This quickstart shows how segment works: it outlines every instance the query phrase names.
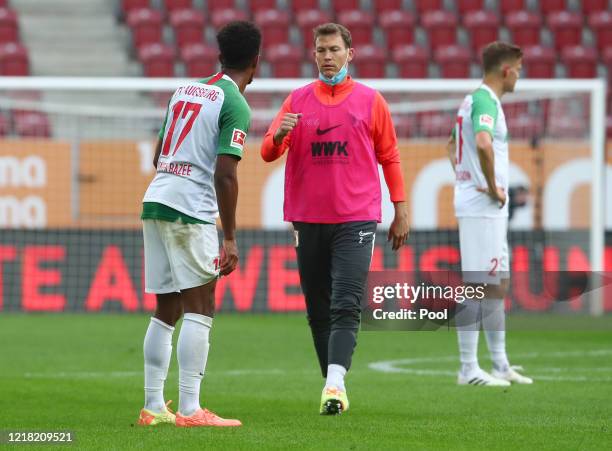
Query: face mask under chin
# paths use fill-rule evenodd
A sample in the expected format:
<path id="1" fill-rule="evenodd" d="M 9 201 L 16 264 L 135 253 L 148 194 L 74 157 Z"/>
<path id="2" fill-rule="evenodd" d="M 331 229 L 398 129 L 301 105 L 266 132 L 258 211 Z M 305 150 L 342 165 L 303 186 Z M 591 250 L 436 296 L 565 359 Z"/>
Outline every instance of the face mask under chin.
<path id="1" fill-rule="evenodd" d="M 348 73 L 348 54 L 347 59 L 340 71 L 330 78 L 326 77 L 319 71 L 319 79 L 330 86 L 334 86 L 342 82 L 346 77 Z"/>

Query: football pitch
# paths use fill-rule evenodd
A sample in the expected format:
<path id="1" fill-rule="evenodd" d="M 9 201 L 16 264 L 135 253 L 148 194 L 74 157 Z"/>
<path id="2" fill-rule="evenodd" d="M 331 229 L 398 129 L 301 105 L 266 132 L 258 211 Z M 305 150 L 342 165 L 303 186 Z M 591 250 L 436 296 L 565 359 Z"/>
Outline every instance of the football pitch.
<path id="1" fill-rule="evenodd" d="M 144 429 L 135 425 L 143 400 L 142 377 L 142 343 L 149 317 L 142 315 L 39 315 L 3 314 L 0 318 L 0 368 L 1 431 L 71 431 L 76 441 L 65 448 L 86 449 L 391 449 L 612 449 L 612 318 L 512 317 L 510 325 L 528 324 L 523 330 L 508 333 L 508 346 L 511 363 L 524 365 L 526 374 L 535 378 L 534 385 L 505 388 L 459 387 L 454 382 L 458 365 L 455 331 L 419 332 L 361 332 L 347 385 L 352 409 L 338 417 L 320 417 L 317 412 L 323 381 L 318 370 L 308 327 L 303 315 L 257 315 L 219 314 L 214 323 L 206 376 L 203 381 L 202 404 L 222 416 L 241 419 L 243 428 L 219 428 L 181 429 L 170 426 Z M 176 346 L 166 386 L 166 398 L 178 402 Z M 479 353 L 483 368 L 491 369 L 482 334 Z M 548 330 L 535 330 L 542 321 L 548 323 Z M 26 449 L 49 449 L 49 445 L 30 446 Z M 580 332 L 574 322 L 581 320 L 584 326 Z"/>

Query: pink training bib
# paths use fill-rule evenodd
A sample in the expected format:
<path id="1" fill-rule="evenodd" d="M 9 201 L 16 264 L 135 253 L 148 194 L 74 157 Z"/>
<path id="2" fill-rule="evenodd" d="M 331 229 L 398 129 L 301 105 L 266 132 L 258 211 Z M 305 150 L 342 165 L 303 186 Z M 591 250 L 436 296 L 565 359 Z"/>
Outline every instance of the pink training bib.
<path id="1" fill-rule="evenodd" d="M 323 105 L 317 98 L 314 91 L 315 83 L 303 87 L 292 92 L 291 112 L 303 114 L 292 132 L 285 172 L 284 220 L 317 223 L 339 223 L 353 221 L 381 221 L 381 194 L 377 160 L 371 136 L 371 120 L 375 91 L 359 83 L 355 83 L 353 90 L 346 99 L 336 105 Z"/>

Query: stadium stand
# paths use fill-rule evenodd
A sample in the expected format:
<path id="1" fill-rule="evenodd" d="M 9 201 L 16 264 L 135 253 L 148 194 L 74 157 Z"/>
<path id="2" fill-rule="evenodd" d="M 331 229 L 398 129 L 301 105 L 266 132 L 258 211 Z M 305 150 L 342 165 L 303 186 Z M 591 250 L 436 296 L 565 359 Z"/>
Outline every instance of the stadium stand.
<path id="1" fill-rule="evenodd" d="M 532 12 L 522 10 L 509 13 L 506 17 L 506 25 L 510 32 L 512 42 L 519 46 L 540 45 L 540 35 L 542 23 L 542 19 L 540 15 Z"/>
<path id="2" fill-rule="evenodd" d="M 470 35 L 472 48 L 473 50 L 477 51 L 487 44 L 498 39 L 499 31 L 499 20 L 496 14 L 490 11 L 479 10 L 466 13 L 463 19 L 463 23 Z"/>
<path id="3" fill-rule="evenodd" d="M 422 24 L 428 33 L 430 48 L 435 49 L 442 46 L 454 45 L 457 41 L 457 16 L 450 11 L 442 10 L 437 11 L 430 11 L 423 14 L 422 19 Z"/>
<path id="4" fill-rule="evenodd" d="M 612 79 L 612 3 L 608 0 L 460 0 L 453 2 L 438 0 L 395 0 L 371 2 L 352 0 L 117 0 L 113 10 L 106 1 L 92 0 L 96 12 L 103 10 L 113 15 L 113 26 L 101 26 L 95 41 L 122 43 L 125 52 L 104 51 L 94 64 L 65 64 L 52 66 L 44 60 L 49 47 L 40 46 L 46 23 L 26 12 L 20 21 L 21 0 L 10 2 L 0 0 L 0 75 L 55 75 L 65 67 L 67 74 L 93 74 L 106 68 L 109 75 L 181 76 L 198 77 L 216 70 L 218 66 L 213 33 L 229 21 L 252 19 L 265 31 L 260 76 L 280 77 L 299 77 L 316 75 L 312 63 L 312 30 L 317 24 L 336 20 L 352 29 L 357 56 L 352 69 L 358 77 L 384 77 L 425 78 L 429 76 L 454 78 L 475 76 L 482 46 L 497 38 L 508 38 L 525 49 L 525 76 L 532 78 L 606 76 Z M 432 126 L 423 134 L 421 128 L 429 119 L 416 121 L 408 115 L 397 115 L 406 135 L 431 134 Z M 529 120 L 531 113 L 511 119 L 525 137 L 542 126 Z M 47 29 L 57 28 L 57 17 L 63 13 L 60 8 L 47 24 Z M 255 104 L 269 106 L 270 99 L 255 99 Z M 9 120 L 8 130 L 14 130 L 16 121 Z M 0 117 L 0 134 L 6 129 Z M 82 23 L 95 17 L 92 12 Z M 606 105 L 611 109 L 612 99 Z"/>
<path id="5" fill-rule="evenodd" d="M 380 26 L 386 33 L 387 46 L 391 51 L 399 46 L 414 43 L 415 23 L 415 19 L 413 15 L 407 11 L 397 10 L 389 10 L 381 13 L 379 19 Z"/>
<path id="6" fill-rule="evenodd" d="M 440 76 L 446 78 L 469 78 L 470 72 L 470 62 L 472 58 L 471 53 L 466 47 L 455 45 L 448 45 L 450 46 L 439 47 L 435 52 L 434 56 L 440 67 Z"/>
<path id="7" fill-rule="evenodd" d="M 374 19 L 373 15 L 367 12 L 359 10 L 344 10 L 338 14 L 338 22 L 343 24 L 351 31 L 353 43 L 355 46 L 373 43 Z"/>
<path id="8" fill-rule="evenodd" d="M 192 9 L 174 9 L 170 14 L 169 22 L 173 29 L 177 47 L 181 48 L 186 45 L 203 42 L 204 36 L 205 17 L 201 11 Z"/>
<path id="9" fill-rule="evenodd" d="M 415 45 L 403 45 L 394 49 L 392 53 L 393 61 L 399 66 L 399 76 L 406 78 L 428 78 L 428 53 L 425 48 Z"/>

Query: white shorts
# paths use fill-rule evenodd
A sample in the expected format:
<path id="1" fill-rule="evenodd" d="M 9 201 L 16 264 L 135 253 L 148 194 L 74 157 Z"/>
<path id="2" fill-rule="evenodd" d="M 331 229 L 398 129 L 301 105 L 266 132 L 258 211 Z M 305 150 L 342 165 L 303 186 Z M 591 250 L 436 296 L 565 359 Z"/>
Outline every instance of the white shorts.
<path id="1" fill-rule="evenodd" d="M 174 222 L 155 220 L 143 220 L 144 255 L 145 263 L 145 292 L 161 294 L 174 292 L 207 284 L 219 276 L 219 246 L 216 225 L 212 224 L 186 224 L 179 222 Z"/>
<path id="2" fill-rule="evenodd" d="M 498 218 L 476 217 L 458 217 L 461 260 L 461 264 L 464 282 L 468 283 L 500 285 L 501 279 L 509 279 L 509 257 L 507 237 L 507 217 Z"/>

